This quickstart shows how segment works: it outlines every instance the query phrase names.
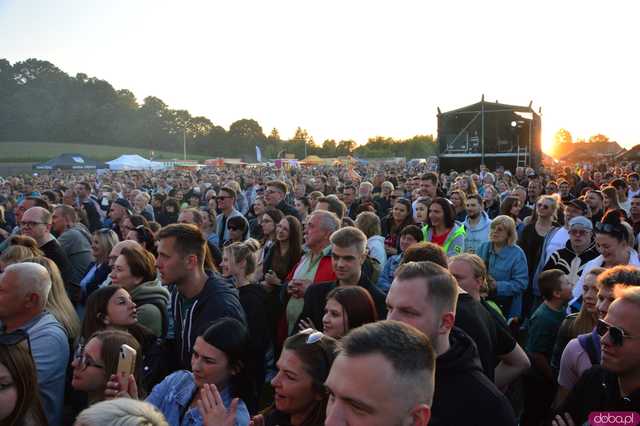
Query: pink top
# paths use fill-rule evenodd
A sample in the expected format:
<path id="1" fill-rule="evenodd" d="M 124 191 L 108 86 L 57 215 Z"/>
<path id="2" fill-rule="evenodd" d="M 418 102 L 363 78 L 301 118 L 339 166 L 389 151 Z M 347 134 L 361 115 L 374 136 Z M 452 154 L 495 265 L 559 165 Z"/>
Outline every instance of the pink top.
<path id="1" fill-rule="evenodd" d="M 574 338 L 568 343 L 563 352 L 561 358 L 559 375 L 558 380 L 558 384 L 569 390 L 573 388 L 581 376 L 583 372 L 592 367 L 591 361 L 586 351 L 581 345 L 577 338 Z"/>

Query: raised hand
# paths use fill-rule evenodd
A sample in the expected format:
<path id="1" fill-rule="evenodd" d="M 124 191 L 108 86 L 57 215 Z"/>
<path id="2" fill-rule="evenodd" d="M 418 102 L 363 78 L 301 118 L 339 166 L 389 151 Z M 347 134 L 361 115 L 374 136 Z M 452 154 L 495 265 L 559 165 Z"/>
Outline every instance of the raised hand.
<path id="1" fill-rule="evenodd" d="M 236 417 L 239 399 L 235 398 L 232 402 L 228 411 L 225 407 L 221 397 L 215 385 L 205 384 L 200 391 L 200 398 L 197 402 L 198 409 L 203 419 L 203 426 L 234 426 Z"/>

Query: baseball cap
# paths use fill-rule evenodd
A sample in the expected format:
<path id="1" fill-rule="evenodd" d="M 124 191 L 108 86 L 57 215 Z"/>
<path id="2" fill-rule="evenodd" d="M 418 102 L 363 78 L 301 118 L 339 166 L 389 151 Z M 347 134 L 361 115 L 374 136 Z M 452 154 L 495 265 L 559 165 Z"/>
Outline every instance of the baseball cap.
<path id="1" fill-rule="evenodd" d="M 593 226 L 591 220 L 583 216 L 577 216 L 572 219 L 569 223 L 570 230 L 571 229 L 577 228 L 589 230 L 593 230 Z"/>
<path id="2" fill-rule="evenodd" d="M 584 213 L 588 213 L 588 208 L 587 204 L 583 201 L 579 199 L 575 199 L 566 203 L 566 205 L 574 207 L 580 210 Z"/>
<path id="3" fill-rule="evenodd" d="M 131 215 L 132 211 L 132 208 L 128 200 L 124 198 L 119 198 L 115 200 L 114 203 L 119 205 L 126 209 L 129 214 Z"/>

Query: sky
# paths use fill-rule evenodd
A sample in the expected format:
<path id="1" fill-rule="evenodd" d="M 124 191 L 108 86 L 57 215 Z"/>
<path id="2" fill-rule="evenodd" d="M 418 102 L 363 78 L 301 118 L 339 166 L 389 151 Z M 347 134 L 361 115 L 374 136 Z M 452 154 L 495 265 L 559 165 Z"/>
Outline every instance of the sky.
<path id="1" fill-rule="evenodd" d="M 633 1 L 606 2 L 584 1 L 429 1 L 325 0 L 321 1 L 239 0 L 230 1 L 56 0 L 0 0 L 0 56 L 12 63 L 34 57 L 51 62 L 72 76 L 79 72 L 108 81 L 117 89 L 130 89 L 141 103 L 147 95 L 157 96 L 173 109 L 188 109 L 192 115 L 203 115 L 226 128 L 237 119 L 252 118 L 259 122 L 267 136 L 274 126 L 283 138 L 292 137 L 297 126 L 307 129 L 315 141 L 353 139 L 362 144 L 372 136 L 406 137 L 437 133 L 437 107 L 444 111 L 478 102 L 483 93 L 488 101 L 542 107 L 543 147 L 549 147 L 558 128 L 567 128 L 575 138 L 601 133 L 627 147 L 640 143 L 636 100 L 640 97 L 638 44 L 640 40 L 640 3 Z"/>

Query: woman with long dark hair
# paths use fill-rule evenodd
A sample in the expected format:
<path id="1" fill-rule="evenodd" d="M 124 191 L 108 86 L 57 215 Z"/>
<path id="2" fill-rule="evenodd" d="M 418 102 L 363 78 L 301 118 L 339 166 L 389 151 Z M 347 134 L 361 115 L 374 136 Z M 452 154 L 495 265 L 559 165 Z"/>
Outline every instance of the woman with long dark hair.
<path id="1" fill-rule="evenodd" d="M 276 227 L 276 236 L 274 244 L 264 253 L 264 259 L 262 265 L 263 283 L 267 286 L 270 291 L 282 285 L 286 277 L 294 265 L 298 262 L 302 255 L 303 232 L 301 223 L 293 216 L 288 215 L 280 220 Z"/>
<path id="2" fill-rule="evenodd" d="M 413 213 L 411 202 L 405 198 L 399 198 L 394 201 L 390 214 L 383 218 L 381 225 L 382 229 L 382 234 L 385 238 L 385 249 L 388 257 L 397 254 L 399 250 L 400 231 L 406 227 L 406 226 L 414 224 Z"/>
<path id="3" fill-rule="evenodd" d="M 325 313 L 322 320 L 324 333 L 329 336 L 339 340 L 351 330 L 365 324 L 377 321 L 378 318 L 376 309 L 372 298 L 368 291 L 359 286 L 348 286 L 346 287 L 338 287 L 332 290 L 327 296 L 327 302 L 325 308 Z"/>
<path id="4" fill-rule="evenodd" d="M 195 340 L 191 360 L 191 371 L 181 370 L 174 372 L 153 388 L 146 400 L 161 411 L 169 424 L 177 426 L 200 426 L 209 424 L 208 419 L 216 415 L 208 410 L 209 405 L 202 398 L 211 398 L 217 391 L 224 408 L 229 409 L 233 401 L 236 408 L 235 424 L 239 426 L 248 426 L 250 421 L 249 411 L 245 402 L 253 397 L 252 382 L 248 377 L 245 369 L 249 342 L 249 335 L 245 326 L 236 319 L 226 317 L 215 321 Z M 130 384 L 129 389 L 121 389 L 116 377 L 112 376 L 108 386 L 107 394 L 112 397 L 132 397 L 138 400 L 138 388 Z"/>
<path id="5" fill-rule="evenodd" d="M 271 382 L 275 393 L 275 403 L 254 420 L 257 425 L 272 426 L 282 425 L 301 426 L 324 426 L 325 414 L 328 397 L 324 385 L 336 355 L 336 340 L 320 332 L 311 329 L 307 329 L 287 339 L 284 344 L 284 348 L 277 364 L 278 372 Z"/>
<path id="6" fill-rule="evenodd" d="M 464 228 L 455 222 L 455 213 L 452 205 L 450 201 L 441 197 L 436 197 L 430 204 L 429 209 L 428 220 L 422 229 L 423 235 L 423 241 L 431 242 L 442 247 L 448 257 L 464 252 L 464 241 L 465 233 Z"/>

